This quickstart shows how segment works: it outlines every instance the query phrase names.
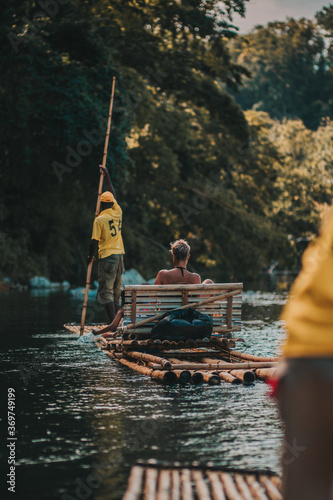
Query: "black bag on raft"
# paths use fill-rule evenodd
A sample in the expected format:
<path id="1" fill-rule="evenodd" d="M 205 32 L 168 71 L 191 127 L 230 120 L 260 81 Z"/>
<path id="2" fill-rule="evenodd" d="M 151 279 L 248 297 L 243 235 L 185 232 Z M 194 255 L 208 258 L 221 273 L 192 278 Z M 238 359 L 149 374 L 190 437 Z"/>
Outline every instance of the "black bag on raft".
<path id="1" fill-rule="evenodd" d="M 165 313 L 164 317 L 152 328 L 151 335 L 151 339 L 156 339 L 174 341 L 185 341 L 189 339 L 193 339 L 195 340 L 202 339 L 211 335 L 213 327 L 213 323 L 211 318 L 209 315 L 201 313 L 190 307 L 189 309 L 177 310 Z"/>

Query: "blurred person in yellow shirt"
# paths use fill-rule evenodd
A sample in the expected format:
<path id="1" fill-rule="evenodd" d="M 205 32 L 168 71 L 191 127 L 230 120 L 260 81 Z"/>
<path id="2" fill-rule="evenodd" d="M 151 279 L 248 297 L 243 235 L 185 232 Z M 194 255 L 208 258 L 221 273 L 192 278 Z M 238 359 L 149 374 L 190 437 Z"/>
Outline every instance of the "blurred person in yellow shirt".
<path id="1" fill-rule="evenodd" d="M 283 463 L 283 500 L 333 500 L 333 494 L 333 211 L 331 207 L 322 226 L 320 234 L 315 243 L 310 244 L 303 256 L 302 269 L 291 290 L 291 297 L 282 314 L 288 334 L 288 338 L 284 347 L 285 366 L 280 378 L 277 390 L 280 412 L 285 424 L 285 445 Z"/>
<path id="2" fill-rule="evenodd" d="M 124 264 L 123 259 L 124 253 L 124 248 L 121 231 L 122 225 L 122 210 L 116 200 L 116 194 L 109 175 L 107 168 L 100 166 L 100 170 L 103 174 L 106 180 L 108 191 L 101 194 L 101 212 L 95 219 L 93 225 L 92 237 L 88 259 L 88 264 L 91 262 L 98 248 L 98 285 L 97 297 L 100 304 L 105 306 L 105 307 L 111 323 L 121 306 L 122 276 L 124 272 Z"/>

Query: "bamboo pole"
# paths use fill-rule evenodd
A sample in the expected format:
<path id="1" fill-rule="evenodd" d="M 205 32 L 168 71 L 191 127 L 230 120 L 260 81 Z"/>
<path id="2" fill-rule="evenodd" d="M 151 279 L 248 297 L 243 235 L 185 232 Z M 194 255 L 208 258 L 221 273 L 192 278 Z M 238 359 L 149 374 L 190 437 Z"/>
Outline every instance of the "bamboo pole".
<path id="1" fill-rule="evenodd" d="M 281 359 L 278 357 L 262 357 L 248 354 L 239 352 L 231 350 L 229 351 L 230 355 L 238 357 L 242 359 L 250 361 L 267 362 L 277 362 Z"/>
<path id="2" fill-rule="evenodd" d="M 263 492 L 262 488 L 253 475 L 249 475 L 245 477 L 245 478 L 248 485 L 255 500 L 267 500 L 267 497 Z"/>
<path id="3" fill-rule="evenodd" d="M 184 500 L 192 500 L 194 499 L 191 481 L 191 477 L 190 470 L 188 469 L 183 469 L 181 472 L 181 498 Z"/>
<path id="4" fill-rule="evenodd" d="M 220 294 L 214 297 L 211 297 L 202 301 L 198 302 L 191 303 L 186 305 L 169 311 L 169 313 L 180 310 L 185 310 L 191 308 L 201 307 L 203 305 L 219 300 L 226 300 L 230 297 L 241 294 L 241 290 L 235 290 L 237 291 Z M 132 323 L 128 325 L 123 327 L 119 327 L 122 332 L 126 332 L 127 330 L 131 330 L 155 321 L 157 321 L 163 317 L 164 317 L 165 313 L 159 314 L 136 323 Z"/>
<path id="5" fill-rule="evenodd" d="M 176 374 L 178 381 L 182 384 L 186 384 L 190 382 L 191 380 L 191 375 L 190 371 L 186 370 L 172 370 L 172 373 Z"/>
<path id="6" fill-rule="evenodd" d="M 260 478 L 260 482 L 265 488 L 269 496 L 272 500 L 282 500 L 282 496 L 281 494 L 276 487 L 267 476 L 261 476 Z"/>
<path id="7" fill-rule="evenodd" d="M 128 482 L 128 486 L 123 498 L 123 500 L 139 500 L 141 495 L 142 488 L 143 474 L 143 468 L 138 466 L 134 466 L 131 471 L 130 476 Z"/>
<path id="8" fill-rule="evenodd" d="M 242 498 L 248 499 L 252 499 L 253 498 L 249 488 L 247 484 L 244 479 L 243 475 L 237 473 L 235 474 L 234 475 L 234 480 L 236 485 L 242 496 Z"/>
<path id="9" fill-rule="evenodd" d="M 126 351 L 126 355 L 136 359 L 145 361 L 150 362 L 158 363 L 165 369 L 169 369 L 171 368 L 171 364 L 170 360 L 166 359 L 153 355 L 145 353 L 134 351 Z"/>
<path id="10" fill-rule="evenodd" d="M 172 486 L 171 487 L 171 499 L 169 500 L 181 500 L 180 493 L 180 480 L 179 471 L 175 470 L 172 470 L 171 473 Z"/>
<path id="11" fill-rule="evenodd" d="M 210 493 L 203 476 L 202 472 L 199 470 L 193 470 L 192 473 L 193 479 L 195 484 L 197 496 L 198 496 L 198 500 L 211 500 L 211 498 Z"/>
<path id="12" fill-rule="evenodd" d="M 200 372 L 202 373 L 204 381 L 210 385 L 219 385 L 220 383 L 220 379 L 218 374 L 210 372 L 211 371 L 204 371 Z"/>
<path id="13" fill-rule="evenodd" d="M 177 379 L 176 374 L 171 371 L 153 370 L 152 369 L 127 360 L 123 358 L 117 360 L 122 364 L 138 372 L 151 377 L 162 381 L 168 384 L 172 384 L 176 383 Z"/>
<path id="14" fill-rule="evenodd" d="M 190 372 L 192 377 L 192 382 L 194 385 L 198 385 L 203 383 L 204 380 L 202 372 L 196 371 L 191 370 Z"/>
<path id="15" fill-rule="evenodd" d="M 216 472 L 208 471 L 207 472 L 207 476 L 210 482 L 212 493 L 212 499 L 215 500 L 226 500 L 222 485 L 220 481 Z"/>
<path id="16" fill-rule="evenodd" d="M 258 369 L 256 370 L 256 374 L 260 379 L 265 380 L 268 378 L 274 378 L 277 372 L 277 369 L 275 368 L 268 368 L 266 369 Z"/>
<path id="17" fill-rule="evenodd" d="M 156 495 L 158 476 L 158 470 L 153 468 L 149 468 L 145 469 L 145 476 L 144 499 L 147 500 L 156 500 Z"/>
<path id="18" fill-rule="evenodd" d="M 90 286 L 91 275 L 93 262 L 94 259 L 92 259 L 88 266 L 87 271 L 85 292 L 83 304 L 82 309 L 81 319 L 80 336 L 83 335 L 85 323 L 89 292 Z M 107 127 L 107 131 L 105 141 L 103 156 L 103 161 L 102 165 L 105 167 L 106 163 L 111 124 L 112 112 L 114 97 L 115 84 L 116 78 L 113 76 L 112 87 L 108 119 Z M 100 176 L 97 201 L 95 214 L 95 218 L 99 215 L 100 207 L 100 199 L 102 192 L 104 175 L 102 173 Z"/>
<path id="19" fill-rule="evenodd" d="M 156 495 L 156 500 L 169 500 L 171 485 L 170 471 L 167 469 L 162 469 L 159 474 L 158 486 L 157 497 Z"/>
<path id="20" fill-rule="evenodd" d="M 177 376 L 177 377 L 179 381 L 180 382 L 184 384 L 189 383 L 191 379 L 191 375 L 190 371 L 186 370 L 172 370 Z M 173 358 L 169 358 L 168 360 L 170 365 L 171 370 L 172 369 L 172 363 L 177 362 L 178 360 Z"/>
<path id="21" fill-rule="evenodd" d="M 220 371 L 219 374 L 220 379 L 230 383 L 233 384 L 241 384 L 241 382 L 239 379 L 232 375 L 228 372 L 224 371 Z"/>
<path id="22" fill-rule="evenodd" d="M 237 378 L 242 381 L 246 385 L 254 383 L 255 379 L 255 373 L 254 375 L 253 371 L 245 370 L 231 370 L 230 373 L 233 376 Z"/>
<path id="23" fill-rule="evenodd" d="M 228 500 L 242 500 L 242 498 L 238 492 L 235 484 L 231 476 L 227 473 L 222 472 L 218 474 L 223 485 L 225 492 L 227 496 Z"/>
<path id="24" fill-rule="evenodd" d="M 259 362 L 248 363 L 244 362 L 240 363 L 231 363 L 220 361 L 213 363 L 198 363 L 180 360 L 178 364 L 173 364 L 172 369 L 202 370 L 221 370 L 221 371 L 237 369 L 248 369 L 265 368 L 269 368 L 276 367 L 278 363 L 257 363 Z M 149 363 L 150 368 L 154 370 L 161 370 L 162 366 L 158 364 L 154 363 Z"/>

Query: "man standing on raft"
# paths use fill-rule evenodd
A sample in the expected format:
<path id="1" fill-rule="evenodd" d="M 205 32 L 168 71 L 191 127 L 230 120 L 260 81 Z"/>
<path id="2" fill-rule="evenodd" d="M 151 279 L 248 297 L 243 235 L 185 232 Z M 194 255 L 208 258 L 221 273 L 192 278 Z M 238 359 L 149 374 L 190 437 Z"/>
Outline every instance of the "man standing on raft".
<path id="1" fill-rule="evenodd" d="M 101 196 L 101 210 L 100 215 L 95 218 L 93 226 L 92 238 L 88 260 L 88 264 L 91 262 L 98 248 L 98 289 L 97 296 L 100 304 L 105 306 L 110 322 L 115 318 L 116 313 L 121 306 L 122 276 L 124 272 L 124 265 L 123 261 L 124 249 L 121 231 L 122 223 L 122 210 L 116 200 L 116 194 L 109 175 L 107 168 L 100 166 L 100 171 L 106 179 L 108 191 L 104 192 Z"/>

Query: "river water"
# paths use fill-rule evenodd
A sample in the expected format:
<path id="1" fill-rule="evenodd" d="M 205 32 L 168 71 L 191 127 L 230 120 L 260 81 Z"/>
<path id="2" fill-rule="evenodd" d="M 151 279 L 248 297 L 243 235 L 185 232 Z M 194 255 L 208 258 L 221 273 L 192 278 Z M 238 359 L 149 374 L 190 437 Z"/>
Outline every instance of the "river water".
<path id="1" fill-rule="evenodd" d="M 41 294 L 28 292 L 5 292 L 0 295 L 1 321 L 1 404 L 6 403 L 8 387 L 15 389 L 16 437 L 16 499 L 56 499 L 66 500 L 79 499 L 117 500 L 122 497 L 131 466 L 139 459 L 155 459 L 183 463 L 195 461 L 242 468 L 271 469 L 279 473 L 282 429 L 275 403 L 270 397 L 267 385 L 261 381 L 252 386 L 233 386 L 225 382 L 218 386 L 164 386 L 144 376 L 119 365 L 92 345 L 79 343 L 76 336 L 63 329 L 62 325 L 67 322 L 78 321 L 81 305 L 64 293 Z M 264 355 L 278 355 L 285 334 L 278 318 L 288 293 L 283 291 L 248 291 L 244 293 L 242 343 L 237 344 L 238 349 L 250 353 Z M 1 472 L 1 485 L 6 483 L 8 448 L 1 446 L 1 458 L 5 460 Z M 97 322 L 105 320 L 104 313 L 93 305 L 90 318 Z M 4 420 L 2 444 L 6 438 L 6 413 L 3 413 Z"/>

